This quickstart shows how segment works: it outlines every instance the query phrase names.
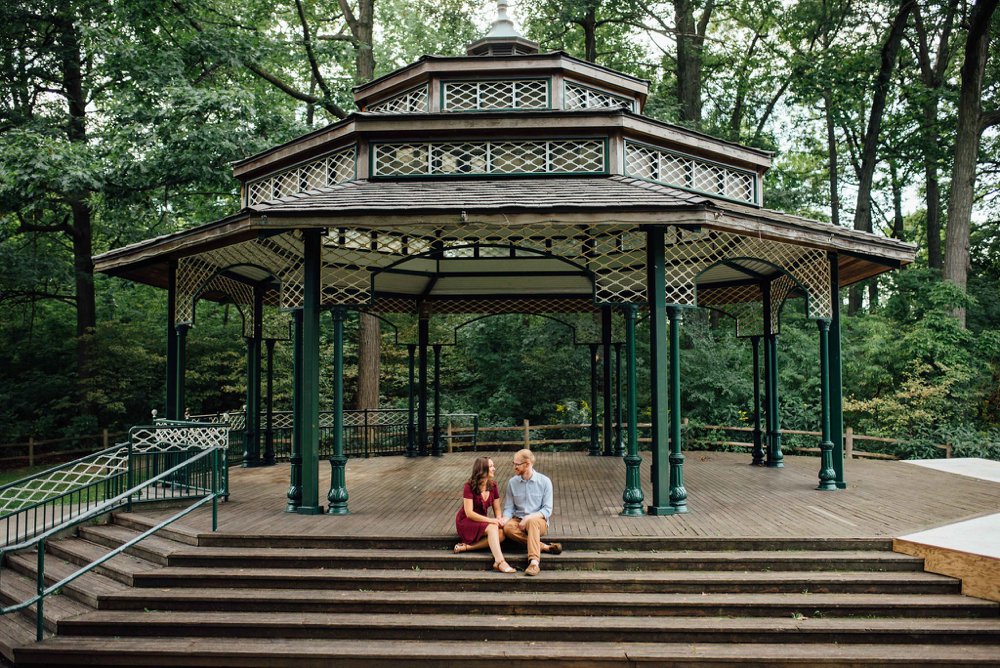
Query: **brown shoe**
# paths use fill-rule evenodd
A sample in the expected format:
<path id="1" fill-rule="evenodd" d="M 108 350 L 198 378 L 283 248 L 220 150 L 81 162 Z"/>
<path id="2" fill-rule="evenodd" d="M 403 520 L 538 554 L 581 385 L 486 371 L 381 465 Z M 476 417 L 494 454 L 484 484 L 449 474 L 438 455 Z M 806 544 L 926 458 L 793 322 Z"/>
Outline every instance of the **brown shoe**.
<path id="1" fill-rule="evenodd" d="M 525 575 L 532 576 L 536 576 L 540 571 L 540 567 L 538 563 L 530 563 L 525 570 Z"/>
<path id="2" fill-rule="evenodd" d="M 563 549 L 560 543 L 557 542 L 549 544 L 548 550 L 546 552 L 549 554 L 558 555 L 562 553 Z"/>

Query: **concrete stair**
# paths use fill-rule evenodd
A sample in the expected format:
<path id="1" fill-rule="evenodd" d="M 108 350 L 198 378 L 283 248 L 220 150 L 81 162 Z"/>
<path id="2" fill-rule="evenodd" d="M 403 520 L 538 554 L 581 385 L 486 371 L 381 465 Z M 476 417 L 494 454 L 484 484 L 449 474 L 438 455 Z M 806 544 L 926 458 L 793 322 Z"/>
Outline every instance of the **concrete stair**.
<path id="1" fill-rule="evenodd" d="M 489 553 L 452 554 L 447 537 L 418 539 L 233 536 L 174 530 L 149 538 L 46 600 L 45 625 L 51 636 L 34 644 L 32 621 L 14 616 L 0 619 L 0 653 L 18 665 L 384 666 L 456 666 L 483 660 L 518 666 L 573 666 L 766 664 L 771 665 L 996 665 L 1000 652 L 1000 612 L 996 603 L 962 596 L 958 580 L 923 572 L 921 560 L 891 552 L 888 540 L 628 540 L 586 539 L 567 541 L 563 555 L 544 557 L 540 576 L 504 575 L 492 571 Z M 46 554 L 46 577 L 53 583 L 150 526 L 146 517 L 118 514 L 110 525 L 80 527 L 77 536 L 51 541 Z M 0 597 L 6 603 L 26 598 L 34 590 L 35 554 L 10 556 L 0 579 Z M 512 552 L 510 563 L 523 569 L 524 553 Z"/>

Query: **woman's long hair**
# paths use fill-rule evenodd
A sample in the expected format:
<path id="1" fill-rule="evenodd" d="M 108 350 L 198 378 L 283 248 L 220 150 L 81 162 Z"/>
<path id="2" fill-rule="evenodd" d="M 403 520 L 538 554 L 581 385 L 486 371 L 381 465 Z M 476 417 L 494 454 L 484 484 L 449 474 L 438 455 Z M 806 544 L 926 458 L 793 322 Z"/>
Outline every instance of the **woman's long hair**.
<path id="1" fill-rule="evenodd" d="M 474 462 L 471 475 L 468 481 L 467 481 L 474 494 L 480 491 L 480 487 L 484 479 L 488 479 L 489 475 L 489 457 L 478 457 Z"/>

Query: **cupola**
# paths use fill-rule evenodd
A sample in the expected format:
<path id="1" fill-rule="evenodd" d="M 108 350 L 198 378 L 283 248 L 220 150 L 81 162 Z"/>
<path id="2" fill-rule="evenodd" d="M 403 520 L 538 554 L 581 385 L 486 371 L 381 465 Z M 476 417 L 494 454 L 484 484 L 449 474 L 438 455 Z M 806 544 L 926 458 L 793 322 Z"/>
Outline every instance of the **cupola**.
<path id="1" fill-rule="evenodd" d="M 516 29 L 507 12 L 509 4 L 506 0 L 497 0 L 497 17 L 489 33 L 485 36 L 469 44 L 467 48 L 467 54 L 471 56 L 505 56 L 535 54 L 539 52 L 539 44 L 523 37 Z"/>

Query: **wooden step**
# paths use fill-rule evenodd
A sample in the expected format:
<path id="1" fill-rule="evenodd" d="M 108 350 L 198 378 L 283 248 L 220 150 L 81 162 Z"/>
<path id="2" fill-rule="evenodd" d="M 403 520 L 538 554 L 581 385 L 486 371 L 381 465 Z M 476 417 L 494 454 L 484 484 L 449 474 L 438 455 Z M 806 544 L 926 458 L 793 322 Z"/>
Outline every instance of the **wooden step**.
<path id="1" fill-rule="evenodd" d="M 539 644 L 511 642 L 484 642 L 471 646 L 467 641 L 315 640 L 240 639 L 237 643 L 211 638 L 177 638 L 168 643 L 145 637 L 111 639 L 104 637 L 64 637 L 15 649 L 15 661 L 20 665 L 90 664 L 95 665 L 156 665 L 327 668 L 333 663 L 338 666 L 390 666 L 394 668 L 467 667 L 472 658 L 478 663 L 517 668 L 552 666 L 718 665 L 827 666 L 890 665 L 996 665 L 1000 644 L 960 647 L 929 644 L 909 645 L 853 644 L 807 644 L 761 643 L 757 644 L 635 643 L 588 643 L 558 642 Z"/>
<path id="2" fill-rule="evenodd" d="M 106 595 L 119 593 L 128 589 L 128 586 L 99 574 L 92 572 L 87 572 L 62 587 L 60 595 L 71 598 L 92 608 L 97 608 L 99 599 Z M 50 586 L 80 570 L 80 566 L 69 562 L 50 554 L 45 555 L 45 586 Z M 37 560 L 34 552 L 22 554 L 8 555 L 6 565 L 13 571 L 19 573 L 35 583 L 37 575 Z M 52 597 L 46 599 L 46 606 Z"/>
<path id="3" fill-rule="evenodd" d="M 167 565 L 170 555 L 178 550 L 184 549 L 189 550 L 196 548 L 152 534 L 127 550 L 126 553 L 156 564 Z M 115 548 L 120 546 L 139 535 L 141 532 L 117 525 L 80 526 L 78 533 L 79 537 L 90 542 L 106 547 Z"/>
<path id="4" fill-rule="evenodd" d="M 672 593 L 835 593 L 961 594 L 961 582 L 956 579 L 928 573 L 864 572 L 819 572 L 657 571 L 640 573 L 633 571 L 585 571 L 571 570 L 549 571 L 541 578 L 508 577 L 494 572 L 486 561 L 479 571 L 430 570 L 217 568 L 167 567 L 131 575 L 134 586 L 148 588 L 177 587 L 215 587 L 276 589 L 366 589 L 382 591 L 466 591 L 489 592 L 501 589 L 508 591 L 526 591 Z"/>
<path id="5" fill-rule="evenodd" d="M 612 642 L 711 643 L 728 642 L 751 643 L 881 643 L 1000 644 L 1000 619 L 880 619 L 677 617 L 648 617 L 637 623 L 634 617 L 522 616 L 484 614 L 471 618 L 460 614 L 392 614 L 196 612 L 121 612 L 97 611 L 59 623 L 59 635 L 175 637 L 351 639 L 361 637 L 385 640 L 466 640 L 470 642 Z"/>
<path id="6" fill-rule="evenodd" d="M 403 610 L 413 614 L 458 613 L 465 614 L 627 616 L 747 616 L 926 617 L 997 617 L 998 603 L 956 595 L 814 594 L 621 594 L 599 593 L 532 592 L 517 596 L 471 597 L 465 592 L 424 591 L 412 592 L 383 592 L 359 590 L 337 590 L 172 588 L 168 589 L 131 589 L 101 598 L 100 607 L 107 610 L 163 610 L 274 612 L 349 612 L 363 614 L 397 613 Z"/>
<path id="7" fill-rule="evenodd" d="M 653 537 L 627 536 L 611 538 L 597 537 L 577 537 L 562 539 L 554 533 L 544 539 L 548 541 L 560 541 L 575 550 L 592 551 L 608 550 L 657 551 L 703 550 L 708 551 L 782 551 L 786 550 L 863 551 L 892 552 L 892 540 L 888 538 L 843 538 L 839 537 L 803 538 L 771 538 Z M 204 546 L 375 549 L 448 549 L 457 541 L 454 535 L 402 537 L 392 535 L 378 536 L 276 535 L 220 532 L 198 532 L 183 525 L 173 525 L 157 534 L 187 544 Z M 145 530 L 156 525 L 160 520 L 136 512 L 130 513 L 118 512 L 114 514 L 114 523 L 138 530 Z"/>
<path id="8" fill-rule="evenodd" d="M 48 632 L 54 633 L 59 621 L 68 619 L 94 610 L 90 607 L 68 596 L 60 595 L 46 597 L 43 608 L 44 626 Z M 4 569 L 0 582 L 0 606 L 5 607 L 18 604 L 30 599 L 36 594 L 36 584 L 34 578 L 29 579 L 23 575 L 12 570 Z M 24 609 L 20 614 L 26 619 L 33 630 L 35 622 L 36 606 L 32 605 Z M 8 616 L 0 617 L 0 623 L 5 623 Z"/>
<path id="9" fill-rule="evenodd" d="M 77 538 L 69 538 L 50 542 L 47 545 L 47 552 L 64 560 L 82 566 L 88 565 L 105 556 L 113 548 Z M 119 554 L 95 568 L 94 572 L 131 586 L 134 584 L 134 578 L 137 573 L 144 573 L 164 567 L 128 554 Z"/>

